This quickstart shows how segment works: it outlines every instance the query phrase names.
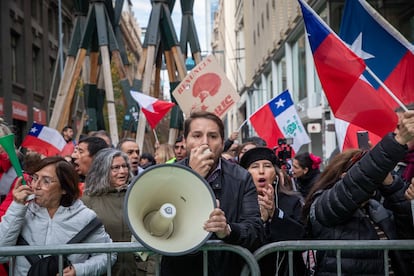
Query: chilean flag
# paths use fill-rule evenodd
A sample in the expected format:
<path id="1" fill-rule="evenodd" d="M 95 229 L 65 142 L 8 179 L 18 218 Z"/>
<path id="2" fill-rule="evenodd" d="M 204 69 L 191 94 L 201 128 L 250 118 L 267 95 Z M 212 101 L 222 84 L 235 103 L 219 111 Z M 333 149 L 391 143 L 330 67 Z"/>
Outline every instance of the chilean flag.
<path id="1" fill-rule="evenodd" d="M 163 101 L 147 95 L 143 93 L 134 91 L 130 91 L 132 98 L 138 103 L 148 122 L 153 130 L 159 122 L 170 110 L 175 104 L 171 102 Z"/>
<path id="2" fill-rule="evenodd" d="M 294 106 L 292 99 L 288 90 L 287 90 L 282 93 L 271 100 L 260 108 L 249 117 L 249 119 L 257 134 L 266 141 L 268 147 L 271 148 L 278 146 L 278 138 L 293 138 L 293 142 L 292 147 L 295 152 L 298 152 L 301 146 L 310 142 L 310 138 L 306 132 Z"/>
<path id="3" fill-rule="evenodd" d="M 343 120 L 375 134 L 381 137 L 389 132 L 394 130 L 397 123 L 397 116 L 390 106 L 390 102 L 384 101 L 367 81 L 363 78 L 362 73 L 365 71 L 366 65 L 363 59 L 354 53 L 303 0 L 298 0 L 301 6 L 302 12 L 309 41 L 313 54 L 315 66 L 325 94 L 335 117 Z"/>
<path id="4" fill-rule="evenodd" d="M 28 134 L 23 141 L 21 145 L 22 147 L 29 148 L 35 151 L 48 157 L 57 155 L 61 155 L 60 154 L 66 144 L 66 142 L 61 134 L 55 129 L 47 127 L 37 123 L 33 123 L 31 128 Z"/>
<path id="5" fill-rule="evenodd" d="M 339 119 L 335 119 L 335 129 L 337 137 L 338 142 L 338 146 L 341 151 L 348 149 L 355 149 L 359 147 L 357 137 L 357 132 L 366 130 L 362 128 L 348 122 Z M 369 136 L 369 140 L 373 146 L 377 144 L 381 139 L 381 137 L 371 132 L 368 132 Z"/>
<path id="6" fill-rule="evenodd" d="M 373 8 L 364 0 L 347 0 L 345 6 L 340 29 L 340 36 L 351 48 L 351 49 L 363 59 L 367 65 L 375 74 L 393 93 L 396 97 L 406 105 L 414 102 L 414 46 L 391 25 Z M 383 98 L 389 103 L 393 109 L 398 106 L 380 85 L 368 72 L 364 72 L 363 76 L 376 91 L 379 96 Z"/>

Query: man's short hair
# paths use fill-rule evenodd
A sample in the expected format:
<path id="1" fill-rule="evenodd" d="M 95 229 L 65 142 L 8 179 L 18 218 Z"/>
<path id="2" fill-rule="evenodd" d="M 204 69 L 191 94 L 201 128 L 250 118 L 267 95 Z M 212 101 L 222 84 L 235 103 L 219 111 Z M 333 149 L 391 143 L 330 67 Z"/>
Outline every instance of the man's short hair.
<path id="1" fill-rule="evenodd" d="M 73 129 L 71 126 L 67 125 L 63 127 L 65 128 L 62 129 L 62 133 L 68 130 L 69 129 Z"/>
<path id="2" fill-rule="evenodd" d="M 136 143 L 136 140 L 132 138 L 124 138 L 122 139 L 118 142 L 118 143 L 116 147 L 116 149 L 120 150 L 122 149 L 122 145 L 126 142 L 132 142 Z"/>
<path id="3" fill-rule="evenodd" d="M 183 140 L 183 135 L 179 135 L 176 139 L 175 144 L 178 143 L 182 142 Z"/>
<path id="4" fill-rule="evenodd" d="M 97 152 L 101 150 L 101 149 L 108 148 L 108 146 L 104 139 L 103 139 L 99 137 L 91 136 L 87 136 L 87 137 L 80 139 L 78 144 L 82 143 L 86 143 L 89 154 L 91 157 L 95 156 Z"/>
<path id="5" fill-rule="evenodd" d="M 190 114 L 189 118 L 185 120 L 184 127 L 184 137 L 188 137 L 189 132 L 190 130 L 190 126 L 193 120 L 201 118 L 207 119 L 213 121 L 218 125 L 219 129 L 219 133 L 223 141 L 224 141 L 224 126 L 223 122 L 220 117 L 219 117 L 213 113 L 205 111 L 197 111 Z"/>

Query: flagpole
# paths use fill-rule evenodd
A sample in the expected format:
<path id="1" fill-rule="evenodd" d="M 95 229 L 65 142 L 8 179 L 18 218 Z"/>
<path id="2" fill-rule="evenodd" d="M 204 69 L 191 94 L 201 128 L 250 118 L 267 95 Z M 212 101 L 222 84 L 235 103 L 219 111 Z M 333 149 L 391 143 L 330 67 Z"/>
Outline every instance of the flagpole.
<path id="1" fill-rule="evenodd" d="M 366 68 L 366 69 L 369 74 L 378 82 L 381 86 L 393 99 L 406 113 L 408 111 L 407 107 L 401 101 L 379 78 L 376 75 L 367 65 Z"/>
<path id="2" fill-rule="evenodd" d="M 249 118 L 243 121 L 242 123 L 237 130 L 237 132 L 240 132 L 241 128 L 246 124 L 250 117 L 249 115 Z"/>
<path id="3" fill-rule="evenodd" d="M 273 100 L 281 94 L 289 90 L 286 90 L 281 93 L 280 93 L 265 103 L 260 106 L 256 111 L 249 115 L 249 117 L 245 120 L 244 120 L 237 130 L 239 133 L 241 129 L 244 125 L 245 125 L 250 118 L 251 117 L 259 111 L 257 110 L 259 110 Z"/>
<path id="4" fill-rule="evenodd" d="M 156 143 L 157 144 L 159 144 L 159 142 L 155 129 L 153 129 L 153 133 L 155 137 Z"/>

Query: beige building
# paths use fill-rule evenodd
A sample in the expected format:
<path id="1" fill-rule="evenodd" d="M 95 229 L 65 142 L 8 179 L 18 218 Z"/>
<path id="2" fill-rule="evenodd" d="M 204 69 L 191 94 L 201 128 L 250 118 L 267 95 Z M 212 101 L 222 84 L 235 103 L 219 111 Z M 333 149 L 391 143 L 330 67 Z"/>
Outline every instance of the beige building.
<path id="1" fill-rule="evenodd" d="M 315 70 L 311 51 L 305 36 L 304 25 L 299 5 L 297 0 L 239 0 L 227 1 L 221 0 L 215 19 L 212 40 L 213 51 L 223 64 L 227 74 L 234 84 L 241 96 L 241 100 L 228 116 L 227 123 L 228 132 L 236 130 L 252 113 L 269 100 L 287 89 L 290 91 L 305 128 L 307 128 L 312 142 L 302 147 L 300 151 L 310 151 L 327 159 L 336 146 L 336 138 L 333 118 L 323 92 Z M 414 37 L 413 30 L 414 5 L 411 0 L 385 1 L 368 1 L 412 42 Z M 338 33 L 344 0 L 315 0 L 308 2 L 319 15 Z M 241 128 L 241 138 L 256 135 L 252 126 L 248 123 Z"/>

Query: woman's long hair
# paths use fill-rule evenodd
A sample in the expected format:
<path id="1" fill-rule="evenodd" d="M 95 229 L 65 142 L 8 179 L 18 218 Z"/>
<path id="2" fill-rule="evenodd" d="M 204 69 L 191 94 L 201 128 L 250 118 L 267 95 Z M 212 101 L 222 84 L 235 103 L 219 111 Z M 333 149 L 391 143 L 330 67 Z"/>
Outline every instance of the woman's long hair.
<path id="1" fill-rule="evenodd" d="M 111 178 L 111 168 L 113 160 L 116 157 L 122 156 L 128 166 L 128 171 L 130 171 L 130 168 L 128 156 L 124 153 L 118 150 L 111 148 L 106 148 L 99 151 L 96 156 L 86 177 L 85 182 L 85 189 L 84 191 L 85 195 L 99 195 L 107 193 L 112 187 L 110 182 Z"/>
<path id="2" fill-rule="evenodd" d="M 315 198 L 315 193 L 324 190 L 329 189 L 335 185 L 342 177 L 343 173 L 347 172 L 358 160 L 362 158 L 364 151 L 357 149 L 350 149 L 336 155 L 325 168 L 311 189 L 308 195 L 305 200 L 305 203 L 303 209 L 303 216 L 306 221 L 309 214 L 310 208 Z M 358 157 L 360 158 L 353 158 Z"/>

